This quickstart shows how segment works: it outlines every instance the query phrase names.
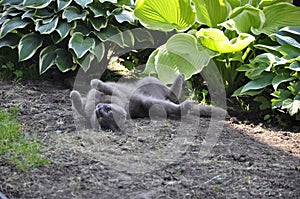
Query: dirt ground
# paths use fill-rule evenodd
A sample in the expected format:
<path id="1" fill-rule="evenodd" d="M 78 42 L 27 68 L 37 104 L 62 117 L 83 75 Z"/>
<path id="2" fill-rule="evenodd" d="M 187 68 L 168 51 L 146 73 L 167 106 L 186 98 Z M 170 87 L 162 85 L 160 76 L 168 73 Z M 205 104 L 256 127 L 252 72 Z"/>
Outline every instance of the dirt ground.
<path id="1" fill-rule="evenodd" d="M 225 121 L 215 121 L 208 118 L 198 118 L 189 116 L 181 120 L 153 121 L 149 119 L 142 119 L 129 121 L 124 132 L 108 132 L 76 131 L 76 125 L 74 121 L 69 96 L 70 90 L 66 89 L 62 85 L 44 82 L 24 82 L 20 83 L 0 83 L 0 108 L 11 109 L 17 106 L 23 126 L 23 133 L 37 133 L 45 143 L 45 149 L 42 154 L 51 160 L 51 164 L 27 171 L 19 171 L 7 161 L 4 157 L 0 157 L 0 191 L 9 198 L 138 198 L 300 198 L 300 130 L 297 134 L 296 124 L 293 132 L 266 128 L 262 125 L 253 125 L 232 118 Z"/>

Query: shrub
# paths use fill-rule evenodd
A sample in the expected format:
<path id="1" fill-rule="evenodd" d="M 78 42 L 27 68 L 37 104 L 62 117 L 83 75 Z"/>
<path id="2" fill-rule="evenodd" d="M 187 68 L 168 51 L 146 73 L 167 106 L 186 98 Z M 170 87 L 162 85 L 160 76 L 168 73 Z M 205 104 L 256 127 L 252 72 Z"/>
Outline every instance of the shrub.
<path id="1" fill-rule="evenodd" d="M 252 59 L 249 64 L 245 64 L 237 69 L 239 71 L 245 72 L 245 74 L 250 80 L 249 82 L 234 92 L 233 96 L 255 96 L 254 100 L 261 103 L 260 109 L 263 110 L 270 108 L 286 112 L 300 120 L 300 74 L 299 76 L 300 68 L 300 41 L 299 37 L 300 33 L 300 27 L 286 27 L 277 31 L 277 33 L 271 35 L 271 38 L 277 42 L 273 42 L 268 39 L 263 43 L 255 45 L 254 47 L 267 52 L 262 54 L 261 54 Z M 272 43 L 270 44 L 263 44 L 265 43 Z"/>
<path id="2" fill-rule="evenodd" d="M 134 37 L 127 37 L 125 40 L 121 31 L 129 29 L 136 25 L 132 14 L 132 10 L 134 6 L 131 0 L 124 0 L 120 1 L 114 0 L 43 0 L 39 1 L 27 0 L 2 0 L 0 3 L 0 50 L 13 50 L 18 52 L 17 61 L 23 62 L 30 59 L 31 61 L 39 64 L 39 73 L 41 74 L 48 70 L 51 66 L 57 66 L 60 71 L 65 72 L 69 70 L 73 70 L 78 66 L 82 67 L 86 72 L 89 68 L 91 63 L 94 59 L 99 63 L 110 48 L 114 46 L 106 46 L 102 43 L 110 39 L 114 45 L 125 46 L 130 45 Z M 9 57 L 10 60 L 15 63 L 15 57 Z M 118 34 L 115 38 L 111 36 Z"/>

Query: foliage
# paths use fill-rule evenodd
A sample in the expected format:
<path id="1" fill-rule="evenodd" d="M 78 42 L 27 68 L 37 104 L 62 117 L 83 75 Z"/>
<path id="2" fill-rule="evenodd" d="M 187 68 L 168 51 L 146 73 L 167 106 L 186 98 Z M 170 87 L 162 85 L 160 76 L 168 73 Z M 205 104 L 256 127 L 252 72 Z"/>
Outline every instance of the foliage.
<path id="1" fill-rule="evenodd" d="M 133 3 L 131 0 L 124 0 L 120 1 L 114 0 L 45 0 L 38 1 L 23 0 L 1 0 L 0 5 L 0 50 L 4 48 L 10 49 L 18 52 L 18 61 L 23 62 L 30 59 L 39 64 L 39 73 L 41 74 L 48 70 L 51 66 L 57 66 L 60 71 L 64 72 L 69 70 L 73 70 L 78 66 L 82 67 L 85 71 L 89 69 L 92 60 L 101 61 L 107 51 L 103 43 L 108 40 L 117 45 L 122 46 L 130 46 L 133 42 L 134 38 L 131 34 L 125 38 L 124 34 L 119 34 L 121 31 L 126 30 L 135 25 L 132 13 Z M 15 63 L 15 57 L 11 57 L 11 62 Z"/>
<path id="2" fill-rule="evenodd" d="M 251 45 L 259 39 L 261 33 L 270 34 L 276 31 L 276 28 L 292 25 L 300 26 L 300 22 L 297 18 L 300 8 L 292 5 L 291 1 L 283 0 L 275 0 L 271 1 L 261 0 L 254 1 L 228 0 L 192 0 L 187 2 L 183 0 L 167 0 L 163 2 L 169 5 L 178 4 L 176 15 L 171 11 L 162 7 L 153 6 L 160 0 L 138 0 L 134 14 L 142 23 L 151 28 L 167 31 L 171 29 L 182 30 L 193 27 L 188 33 L 178 33 L 169 39 L 166 44 L 155 50 L 148 60 L 145 73 L 157 73 L 159 78 L 166 83 L 171 83 L 179 72 L 184 74 L 188 80 L 193 74 L 199 73 L 209 63 L 207 60 L 213 58 L 220 70 L 227 88 L 228 94 L 231 94 L 239 84 L 236 69 L 255 54 L 252 50 Z M 194 21 L 185 14 L 189 12 L 196 17 Z M 190 22 L 183 25 L 176 23 L 183 21 Z M 179 6 L 185 2 L 185 6 Z M 158 22 L 158 16 L 161 16 Z M 274 18 L 278 19 L 275 22 Z"/>
<path id="3" fill-rule="evenodd" d="M 272 42 L 272 45 L 268 44 L 259 44 L 255 45 L 256 48 L 264 50 L 266 52 L 255 57 L 249 64 L 245 64 L 237 69 L 239 71 L 243 71 L 250 80 L 249 82 L 234 92 L 233 96 L 245 96 L 243 95 L 256 96 L 254 100 L 261 103 L 260 109 L 264 110 L 268 108 L 283 110 L 287 111 L 291 116 L 296 115 L 300 121 L 300 74 L 299 76 L 300 68 L 300 27 L 286 27 L 277 31 L 277 33 L 270 35 L 276 42 Z"/>
<path id="4" fill-rule="evenodd" d="M 23 170 L 27 168 L 34 168 L 42 165 L 48 162 L 48 159 L 42 158 L 40 154 L 41 147 L 40 143 L 35 140 L 37 139 L 31 140 L 25 139 L 21 132 L 22 128 L 18 121 L 15 118 L 16 110 L 12 111 L 12 113 L 8 113 L 0 109 L 0 156 L 4 156 L 10 160 L 10 161 L 20 169 Z"/>

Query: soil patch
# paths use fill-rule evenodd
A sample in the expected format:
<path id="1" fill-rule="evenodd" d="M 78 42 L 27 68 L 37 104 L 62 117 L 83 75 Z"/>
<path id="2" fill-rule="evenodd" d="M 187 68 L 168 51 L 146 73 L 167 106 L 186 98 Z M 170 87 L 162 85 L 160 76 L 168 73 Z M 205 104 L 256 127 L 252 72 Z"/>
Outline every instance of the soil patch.
<path id="1" fill-rule="evenodd" d="M 133 120 L 128 122 L 125 132 L 108 132 L 76 131 L 69 95 L 70 91 L 61 85 L 47 82 L 24 82 L 20 83 L 1 83 L 0 88 L 0 107 L 8 110 L 18 106 L 19 116 L 23 126 L 23 133 L 30 135 L 34 133 L 40 135 L 46 146 L 43 154 L 51 160 L 51 164 L 28 171 L 19 171 L 10 164 L 4 157 L 0 157 L 0 192 L 4 193 L 8 198 L 298 198 L 300 194 L 300 133 L 265 128 L 261 125 L 246 124 L 233 119 L 226 121 L 215 121 L 208 118 L 197 118 L 189 116 L 181 120 L 153 121 L 146 119 Z"/>

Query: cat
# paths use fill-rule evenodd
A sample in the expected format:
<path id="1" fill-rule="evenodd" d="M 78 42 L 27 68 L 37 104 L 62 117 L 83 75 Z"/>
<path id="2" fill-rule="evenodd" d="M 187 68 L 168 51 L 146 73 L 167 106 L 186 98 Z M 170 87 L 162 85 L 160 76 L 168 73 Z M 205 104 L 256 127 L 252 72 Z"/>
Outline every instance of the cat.
<path id="1" fill-rule="evenodd" d="M 75 90 L 71 91 L 70 96 L 73 106 L 77 113 L 85 118 L 89 128 L 106 130 L 121 131 L 127 118 L 141 118 L 150 117 L 150 115 L 157 117 L 179 118 L 190 112 L 192 114 L 207 117 L 211 116 L 212 111 L 214 111 L 219 115 L 226 115 L 227 113 L 224 109 L 212 106 L 198 104 L 192 101 L 188 100 L 179 103 L 179 99 L 184 81 L 184 76 L 180 73 L 174 81 L 174 83 L 169 87 L 164 84 L 156 78 L 152 77 L 145 77 L 135 82 L 127 83 L 103 82 L 97 79 L 92 79 L 90 83 L 91 88 L 86 97 L 84 99 L 79 92 Z"/>

